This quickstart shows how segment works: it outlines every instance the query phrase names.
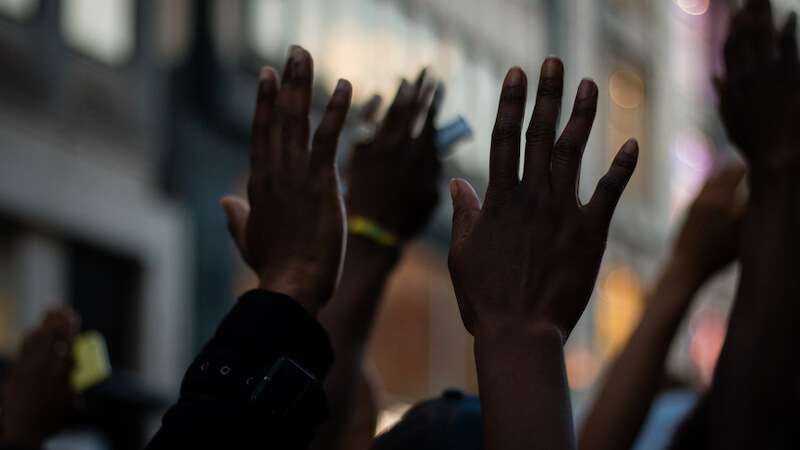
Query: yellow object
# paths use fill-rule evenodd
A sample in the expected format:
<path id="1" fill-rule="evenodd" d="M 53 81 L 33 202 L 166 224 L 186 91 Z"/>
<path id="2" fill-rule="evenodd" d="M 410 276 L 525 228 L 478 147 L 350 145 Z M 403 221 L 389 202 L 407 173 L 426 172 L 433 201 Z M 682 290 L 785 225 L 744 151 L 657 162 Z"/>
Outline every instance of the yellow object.
<path id="1" fill-rule="evenodd" d="M 96 331 L 87 331 L 76 337 L 73 343 L 73 352 L 74 366 L 70 375 L 70 383 L 74 392 L 82 392 L 104 381 L 110 377 L 111 373 L 111 368 L 105 339 L 102 334 Z"/>
<path id="2" fill-rule="evenodd" d="M 393 233 L 384 229 L 372 221 L 363 217 L 356 216 L 350 218 L 348 221 L 348 232 L 352 234 L 363 236 L 383 246 L 389 247 L 393 247 L 397 246 L 398 242 L 397 236 Z"/>

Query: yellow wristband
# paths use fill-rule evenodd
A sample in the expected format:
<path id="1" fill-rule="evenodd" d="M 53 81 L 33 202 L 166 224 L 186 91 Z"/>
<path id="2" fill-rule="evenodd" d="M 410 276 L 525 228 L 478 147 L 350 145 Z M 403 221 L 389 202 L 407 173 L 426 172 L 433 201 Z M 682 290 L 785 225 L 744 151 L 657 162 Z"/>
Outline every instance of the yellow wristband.
<path id="1" fill-rule="evenodd" d="M 396 247 L 398 244 L 397 236 L 393 233 L 383 228 L 372 221 L 363 217 L 355 216 L 348 219 L 348 232 L 352 234 L 359 235 L 367 238 L 382 246 L 391 247 Z"/>

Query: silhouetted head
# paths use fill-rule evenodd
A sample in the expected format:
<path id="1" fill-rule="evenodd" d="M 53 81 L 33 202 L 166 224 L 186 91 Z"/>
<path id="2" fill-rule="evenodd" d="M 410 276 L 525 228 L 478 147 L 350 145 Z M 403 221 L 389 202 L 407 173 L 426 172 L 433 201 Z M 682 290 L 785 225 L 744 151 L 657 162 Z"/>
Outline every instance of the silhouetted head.
<path id="1" fill-rule="evenodd" d="M 430 450 L 484 450 L 480 405 L 478 397 L 474 395 L 467 395 L 457 389 L 447 389 L 440 397 L 419 403 L 405 413 L 400 421 L 387 431 L 376 437 L 370 450 L 393 450 L 397 449 Z"/>

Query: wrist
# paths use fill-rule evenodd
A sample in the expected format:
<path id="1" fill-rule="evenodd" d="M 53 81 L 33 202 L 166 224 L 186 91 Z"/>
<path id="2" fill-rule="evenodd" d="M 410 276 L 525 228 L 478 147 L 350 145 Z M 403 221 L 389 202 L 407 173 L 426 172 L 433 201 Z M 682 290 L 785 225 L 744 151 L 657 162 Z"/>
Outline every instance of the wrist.
<path id="1" fill-rule="evenodd" d="M 348 236 L 347 246 L 346 259 L 351 259 L 355 257 L 359 259 L 367 259 L 380 266 L 394 266 L 399 259 L 400 254 L 404 247 L 400 245 L 394 246 L 388 246 L 382 245 L 367 237 L 356 234 L 352 234 Z"/>
<path id="2" fill-rule="evenodd" d="M 699 289 L 702 285 L 710 276 L 710 271 L 703 268 L 698 264 L 698 258 L 688 254 L 674 251 L 668 260 L 661 274 L 661 279 L 667 281 L 672 287 L 672 291 L 689 291 L 693 292 Z"/>
<path id="3" fill-rule="evenodd" d="M 259 275 L 259 289 L 285 295 L 289 297 L 299 304 L 311 314 L 316 317 L 319 313 L 324 303 L 325 298 L 312 288 L 310 288 L 307 282 L 303 283 L 303 281 L 294 276 L 288 275 L 276 275 L 271 276 Z M 312 278 L 305 278 L 307 280 Z"/>
<path id="4" fill-rule="evenodd" d="M 520 324 L 511 323 L 504 325 L 493 324 L 493 326 L 478 328 L 475 333 L 475 341 L 476 349 L 478 346 L 495 347 L 493 346 L 505 347 L 534 342 L 553 343 L 563 347 L 567 337 L 563 330 L 553 323 L 544 321 L 537 321 L 533 322 Z"/>

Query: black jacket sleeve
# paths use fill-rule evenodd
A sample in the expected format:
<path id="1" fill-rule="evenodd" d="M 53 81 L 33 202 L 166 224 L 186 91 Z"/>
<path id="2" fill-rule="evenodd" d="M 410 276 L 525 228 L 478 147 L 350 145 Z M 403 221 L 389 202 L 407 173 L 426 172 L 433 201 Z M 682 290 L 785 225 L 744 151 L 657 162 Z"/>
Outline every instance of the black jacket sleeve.
<path id="1" fill-rule="evenodd" d="M 319 421 L 329 415 L 320 386 L 320 402 L 303 407 L 310 410 L 301 412 L 313 420 L 295 420 L 265 414 L 251 402 L 250 396 L 258 383 L 280 357 L 290 358 L 317 378 L 320 384 L 333 363 L 333 351 L 328 335 L 317 320 L 297 303 L 287 296 L 262 290 L 254 290 L 244 294 L 220 324 L 215 335 L 205 346 L 188 369 L 183 380 L 179 400 L 163 417 L 161 427 L 146 449 L 301 449 L 307 447 Z"/>

